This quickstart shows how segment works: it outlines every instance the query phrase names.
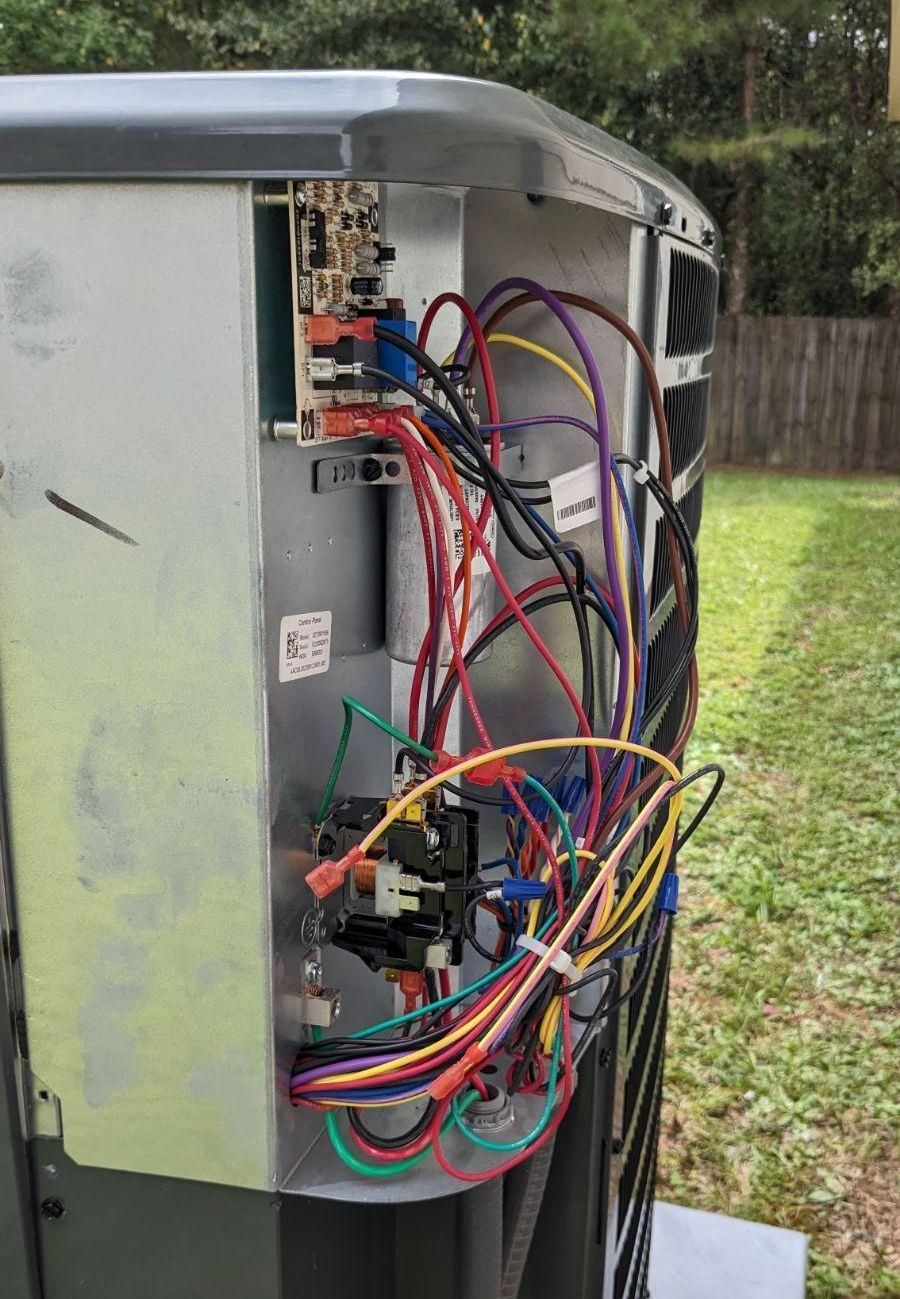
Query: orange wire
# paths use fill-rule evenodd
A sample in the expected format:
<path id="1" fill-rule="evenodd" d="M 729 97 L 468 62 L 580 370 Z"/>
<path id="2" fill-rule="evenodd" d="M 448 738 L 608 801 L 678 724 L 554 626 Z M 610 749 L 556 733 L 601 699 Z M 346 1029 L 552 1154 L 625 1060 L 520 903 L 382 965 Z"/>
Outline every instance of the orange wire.
<path id="1" fill-rule="evenodd" d="M 463 556 L 461 562 L 463 594 L 459 624 L 459 633 L 460 643 L 464 645 L 469 615 L 471 595 L 472 563 L 471 541 L 468 528 L 460 514 L 459 521 L 462 536 Z M 463 492 L 451 460 L 437 437 L 427 425 L 416 417 L 410 416 L 409 421 L 413 424 L 444 464 L 450 479 L 462 496 Z M 449 679 L 453 667 L 447 674 Z"/>

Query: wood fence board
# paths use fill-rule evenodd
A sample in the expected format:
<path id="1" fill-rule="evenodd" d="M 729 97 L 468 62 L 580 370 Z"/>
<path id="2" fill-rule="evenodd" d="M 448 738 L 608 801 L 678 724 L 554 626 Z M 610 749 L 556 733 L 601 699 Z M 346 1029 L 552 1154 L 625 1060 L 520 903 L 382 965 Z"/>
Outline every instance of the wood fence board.
<path id="1" fill-rule="evenodd" d="M 711 464 L 755 465 L 827 471 L 900 472 L 900 321 L 883 319 L 744 317 L 719 319 L 713 361 L 707 456 Z"/>

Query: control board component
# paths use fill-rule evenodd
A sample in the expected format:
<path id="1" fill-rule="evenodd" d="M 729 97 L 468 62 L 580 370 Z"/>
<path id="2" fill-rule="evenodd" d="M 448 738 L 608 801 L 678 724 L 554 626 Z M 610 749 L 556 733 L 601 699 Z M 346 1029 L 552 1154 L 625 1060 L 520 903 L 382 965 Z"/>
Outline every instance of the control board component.
<path id="1" fill-rule="evenodd" d="M 408 374 L 409 367 L 399 350 L 377 343 L 372 330 L 376 323 L 388 322 L 407 338 L 415 334 L 400 301 L 386 297 L 386 276 L 396 256 L 395 247 L 381 244 L 379 228 L 379 187 L 377 182 L 314 180 L 288 182 L 292 275 L 293 322 L 298 445 L 318 445 L 331 436 L 322 416 L 349 403 L 385 403 L 384 385 L 359 372 L 365 364 Z"/>
<path id="2" fill-rule="evenodd" d="M 392 826 L 384 839 L 377 841 L 345 877 L 337 925 L 331 941 L 337 946 L 357 954 L 373 970 L 418 971 L 461 964 L 464 912 L 470 886 L 478 873 L 478 813 L 470 808 L 440 806 L 425 798 L 413 802 Z M 352 797 L 344 802 L 323 826 L 319 847 L 342 856 L 349 852 L 396 801 Z"/>

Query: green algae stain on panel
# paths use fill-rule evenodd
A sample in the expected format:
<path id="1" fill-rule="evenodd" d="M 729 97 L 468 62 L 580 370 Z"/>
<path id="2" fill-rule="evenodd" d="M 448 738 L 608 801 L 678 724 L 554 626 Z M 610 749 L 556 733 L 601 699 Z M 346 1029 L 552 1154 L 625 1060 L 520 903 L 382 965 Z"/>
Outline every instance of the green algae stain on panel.
<path id="1" fill-rule="evenodd" d="M 66 1150 L 77 1162 L 257 1187 L 270 1185 L 267 907 L 252 483 L 248 481 L 234 187 L 76 187 L 65 195 L 25 187 L 9 200 L 7 230 L 40 229 L 49 263 L 59 265 L 76 205 L 83 204 L 79 258 L 60 301 L 76 304 L 81 314 L 65 323 L 73 346 L 40 361 L 0 347 L 0 365 L 12 375 L 3 459 L 16 490 L 15 509 L 5 508 L 0 484 L 0 674 L 11 841 L 33 1069 L 61 1098 Z M 127 546 L 53 507 L 43 494 L 48 487 L 127 532 L 139 544 Z M 119 284 L 132 283 L 137 255 L 150 263 L 138 285 L 143 312 L 130 311 L 125 333 Z M 186 211 L 219 228 L 218 242 L 185 238 Z"/>

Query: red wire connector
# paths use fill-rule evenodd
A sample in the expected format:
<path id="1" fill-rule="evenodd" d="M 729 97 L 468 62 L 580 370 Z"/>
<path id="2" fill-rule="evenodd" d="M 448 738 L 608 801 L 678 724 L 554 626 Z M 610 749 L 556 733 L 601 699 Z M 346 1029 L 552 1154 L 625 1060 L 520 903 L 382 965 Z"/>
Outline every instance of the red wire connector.
<path id="1" fill-rule="evenodd" d="M 321 412 L 323 434 L 328 437 L 345 438 L 354 437 L 370 433 L 382 435 L 389 433 L 388 423 L 399 418 L 411 418 L 415 413 L 413 406 L 401 406 L 387 407 L 371 403 L 355 403 L 327 408 Z"/>
<path id="2" fill-rule="evenodd" d="M 475 785 L 487 787 L 501 780 L 518 783 L 524 780 L 527 774 L 525 768 L 509 765 L 502 758 L 498 757 L 473 768 L 464 774 L 467 781 Z M 491 751 L 484 747 L 475 747 L 460 761 L 464 761 Z"/>
<path id="3" fill-rule="evenodd" d="M 440 1101 L 458 1090 L 464 1082 L 468 1074 L 477 1070 L 486 1058 L 487 1052 L 476 1043 L 470 1046 L 458 1063 L 441 1073 L 432 1083 L 429 1088 L 429 1093 L 433 1099 Z"/>
<path id="4" fill-rule="evenodd" d="M 405 1000 L 405 1012 L 407 1013 L 415 1009 L 423 994 L 424 988 L 424 977 L 422 973 L 417 971 L 403 971 L 400 976 L 399 983 L 399 989 Z"/>
<path id="5" fill-rule="evenodd" d="M 322 432 L 327 437 L 357 437 L 361 430 L 359 426 L 362 421 L 367 421 L 379 415 L 383 408 L 375 403 L 355 403 L 342 406 L 330 407 L 322 411 Z"/>
<path id="6" fill-rule="evenodd" d="M 306 317 L 306 339 L 309 344 L 315 346 L 334 346 L 341 338 L 350 337 L 365 341 L 375 341 L 374 328 L 376 321 L 375 317 L 364 317 L 354 320 L 343 320 L 331 315 L 319 314 Z"/>
<path id="7" fill-rule="evenodd" d="M 389 425 L 395 425 L 401 419 L 412 419 L 415 415 L 415 408 L 410 405 L 389 406 L 391 407 L 380 406 L 376 407 L 377 414 L 358 418 L 355 433 L 360 434 L 371 433 L 383 436 L 392 436 L 393 430 Z"/>
<path id="8" fill-rule="evenodd" d="M 324 898 L 341 886 L 345 875 L 366 856 L 358 846 L 353 846 L 345 856 L 337 861 L 325 860 L 307 874 L 306 881 L 313 893 L 320 899 Z"/>

